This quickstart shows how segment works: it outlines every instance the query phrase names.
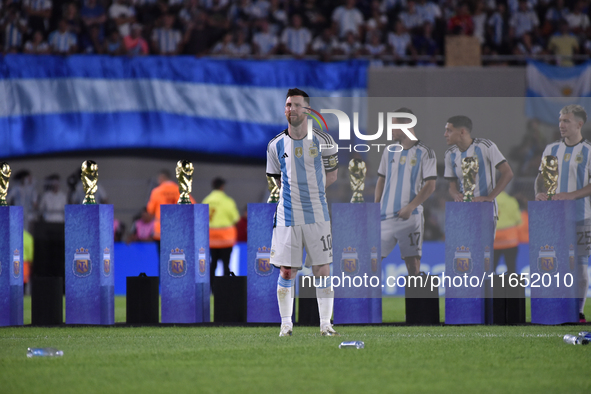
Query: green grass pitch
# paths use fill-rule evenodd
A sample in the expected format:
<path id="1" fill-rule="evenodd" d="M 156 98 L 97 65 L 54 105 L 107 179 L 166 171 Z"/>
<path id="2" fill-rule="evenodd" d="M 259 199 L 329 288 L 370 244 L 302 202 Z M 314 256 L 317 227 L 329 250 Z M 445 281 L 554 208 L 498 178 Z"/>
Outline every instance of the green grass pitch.
<path id="1" fill-rule="evenodd" d="M 591 346 L 573 346 L 562 343 L 563 334 L 591 330 L 591 326 L 465 326 L 459 327 L 337 326 L 341 338 L 321 337 L 317 327 L 295 327 L 293 337 L 278 338 L 278 327 L 58 327 L 0 327 L 0 393 L 173 393 L 180 392 L 203 393 L 366 393 L 591 393 Z M 387 297 L 384 301 L 384 321 L 400 321 L 404 320 L 404 299 Z M 62 358 L 26 358 L 26 347 L 51 347 L 64 350 Z M 365 342 L 365 349 L 339 349 L 338 344 L 344 340 L 360 340 Z M 125 321 L 125 298 L 116 299 L 116 321 Z M 25 322 L 30 322 L 30 299 L 26 299 Z"/>

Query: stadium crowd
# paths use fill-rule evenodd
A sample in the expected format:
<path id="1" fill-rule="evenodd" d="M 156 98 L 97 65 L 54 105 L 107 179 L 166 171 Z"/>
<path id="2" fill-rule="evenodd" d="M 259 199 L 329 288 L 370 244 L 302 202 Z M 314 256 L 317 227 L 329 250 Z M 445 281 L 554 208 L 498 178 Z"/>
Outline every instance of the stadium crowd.
<path id="1" fill-rule="evenodd" d="M 590 0 L 476 0 L 470 1 L 446 0 L 140 0 L 5 0 L 0 5 L 1 44 L 3 53 L 59 54 L 164 55 L 213 55 L 262 58 L 275 55 L 285 55 L 297 58 L 314 56 L 323 60 L 367 56 L 377 65 L 388 62 L 424 65 L 436 64 L 436 56 L 443 54 L 445 35 L 470 35 L 480 40 L 483 55 L 557 55 L 557 62 L 566 66 L 574 64 L 569 56 L 573 54 L 591 54 Z"/>

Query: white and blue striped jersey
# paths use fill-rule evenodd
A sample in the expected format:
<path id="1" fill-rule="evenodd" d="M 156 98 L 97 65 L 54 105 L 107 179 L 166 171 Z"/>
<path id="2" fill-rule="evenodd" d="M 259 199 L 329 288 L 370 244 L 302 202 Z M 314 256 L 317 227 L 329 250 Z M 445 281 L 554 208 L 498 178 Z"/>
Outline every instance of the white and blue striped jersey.
<path id="1" fill-rule="evenodd" d="M 381 206 L 381 220 L 391 219 L 397 217 L 398 211 L 410 203 L 417 195 L 423 186 L 425 181 L 432 179 L 437 179 L 437 164 L 435 152 L 418 140 L 410 149 L 397 152 L 391 152 L 387 149 L 384 150 L 380 163 L 378 171 L 378 175 L 385 178 L 385 183 L 380 202 Z M 420 204 L 412 213 L 413 215 L 422 213 L 423 208 Z"/>
<path id="2" fill-rule="evenodd" d="M 158 46 L 159 51 L 162 53 L 171 53 L 176 51 L 179 43 L 182 41 L 182 35 L 178 30 L 174 29 L 168 29 L 162 28 L 160 29 L 155 29 L 152 34 L 152 39 Z"/>
<path id="3" fill-rule="evenodd" d="M 298 55 L 302 55 L 306 54 L 307 49 L 312 40 L 312 36 L 310 32 L 307 28 L 303 27 L 296 29 L 289 27 L 284 30 L 281 36 L 281 42 L 294 54 Z"/>
<path id="4" fill-rule="evenodd" d="M 77 39 L 76 35 L 68 31 L 61 33 L 58 29 L 49 35 L 48 42 L 54 52 L 62 53 L 66 53 L 70 51 L 70 48 L 77 46 Z"/>
<path id="5" fill-rule="evenodd" d="M 267 175 L 281 178 L 280 197 L 275 214 L 274 225 L 284 227 L 330 221 L 325 192 L 326 178 L 326 173 L 338 169 L 337 145 L 329 134 L 314 128 L 312 139 L 305 138 L 300 140 L 295 140 L 290 137 L 287 128 L 270 141 L 267 148 Z M 333 147 L 327 150 L 327 144 Z"/>
<path id="6" fill-rule="evenodd" d="M 444 174 L 445 178 L 452 180 L 458 178 L 460 186 L 460 192 L 463 193 L 463 183 L 462 160 L 466 157 L 477 157 L 479 166 L 477 174 L 475 178 L 476 187 L 474 191 L 474 197 L 484 196 L 488 196 L 496 186 L 496 174 L 495 169 L 506 160 L 496 145 L 491 141 L 487 139 L 475 138 L 466 151 L 462 151 L 455 145 L 448 149 L 445 153 L 445 170 Z M 494 203 L 494 216 L 498 217 L 498 205 L 495 198 Z"/>
<path id="7" fill-rule="evenodd" d="M 591 175 L 591 143 L 584 139 L 574 146 L 569 146 L 562 140 L 554 142 L 546 146 L 542 157 L 549 155 L 556 156 L 558 160 L 558 176 L 557 193 L 576 191 L 588 185 Z M 586 219 L 591 219 L 591 197 L 588 196 L 584 198 L 576 200 L 576 221 L 582 221 Z"/>

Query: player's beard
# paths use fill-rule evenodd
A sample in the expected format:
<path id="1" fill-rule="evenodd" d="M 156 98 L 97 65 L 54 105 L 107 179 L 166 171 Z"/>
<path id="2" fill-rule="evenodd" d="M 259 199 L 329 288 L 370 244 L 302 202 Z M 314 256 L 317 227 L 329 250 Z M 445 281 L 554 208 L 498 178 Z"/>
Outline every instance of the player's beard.
<path id="1" fill-rule="evenodd" d="M 291 126 L 295 127 L 299 127 L 306 119 L 306 117 L 302 116 L 298 116 L 294 118 L 288 117 L 288 122 Z"/>

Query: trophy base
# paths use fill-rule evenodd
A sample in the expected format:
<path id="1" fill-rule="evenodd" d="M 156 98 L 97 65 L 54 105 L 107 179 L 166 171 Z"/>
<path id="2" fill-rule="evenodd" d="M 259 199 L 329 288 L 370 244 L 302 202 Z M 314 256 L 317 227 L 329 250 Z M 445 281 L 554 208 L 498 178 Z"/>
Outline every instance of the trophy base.
<path id="1" fill-rule="evenodd" d="M 363 203 L 365 202 L 363 197 L 361 193 L 357 192 L 355 193 L 354 193 L 350 201 L 352 203 Z"/>
<path id="2" fill-rule="evenodd" d="M 180 197 L 177 203 L 177 205 L 191 205 L 192 203 L 190 199 L 191 198 L 185 197 L 186 198 Z"/>
<path id="3" fill-rule="evenodd" d="M 82 205 L 97 205 L 97 203 L 93 195 L 92 197 L 86 196 L 82 203 Z"/>

